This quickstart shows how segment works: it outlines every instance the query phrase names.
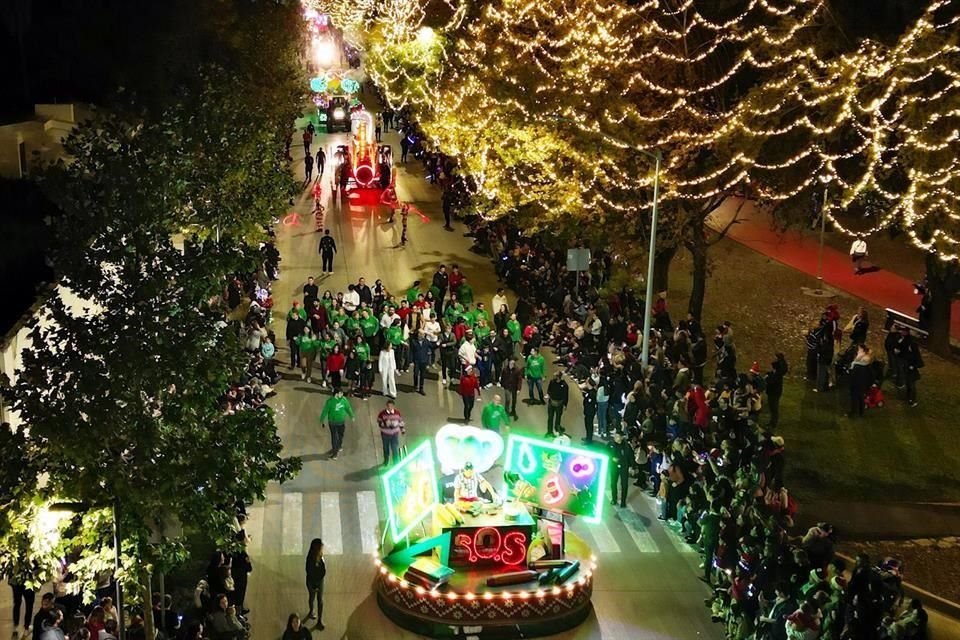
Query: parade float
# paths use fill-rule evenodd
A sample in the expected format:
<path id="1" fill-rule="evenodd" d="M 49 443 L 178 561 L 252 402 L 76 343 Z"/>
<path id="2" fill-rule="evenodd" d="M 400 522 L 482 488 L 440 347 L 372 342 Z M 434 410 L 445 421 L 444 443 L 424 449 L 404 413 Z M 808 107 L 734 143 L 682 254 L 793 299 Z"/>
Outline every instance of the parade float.
<path id="1" fill-rule="evenodd" d="M 385 615 L 400 627 L 431 637 L 517 638 L 549 635 L 580 625 L 590 613 L 596 557 L 587 544 L 565 527 L 570 518 L 600 521 L 609 460 L 602 453 L 512 434 L 504 441 L 496 432 L 463 425 L 445 425 L 433 441 L 425 441 L 381 476 L 387 515 L 374 586 L 378 603 Z M 502 468 L 502 483 L 483 476 L 495 467 Z"/>

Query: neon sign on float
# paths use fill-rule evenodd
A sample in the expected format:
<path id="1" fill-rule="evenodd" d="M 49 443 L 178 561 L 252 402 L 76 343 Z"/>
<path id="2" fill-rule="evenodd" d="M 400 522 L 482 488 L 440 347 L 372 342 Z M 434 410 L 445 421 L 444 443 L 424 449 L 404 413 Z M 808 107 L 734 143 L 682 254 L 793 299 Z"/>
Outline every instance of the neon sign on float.
<path id="1" fill-rule="evenodd" d="M 436 478 L 437 477 L 431 443 L 426 440 L 409 453 L 407 457 L 383 474 L 382 480 L 388 512 L 388 524 L 391 537 L 395 543 L 406 537 L 412 529 L 431 513 L 433 508 L 439 501 L 439 494 Z"/>
<path id="2" fill-rule="evenodd" d="M 511 490 L 516 498 L 548 510 L 584 517 L 587 522 L 598 523 L 601 516 L 609 462 L 608 456 L 589 449 L 554 444 L 544 440 L 511 434 L 508 438 L 504 469 L 517 477 L 518 482 Z"/>
<path id="3" fill-rule="evenodd" d="M 525 561 L 528 543 L 526 534 L 519 531 L 512 531 L 502 534 L 498 529 L 491 527 L 483 527 L 472 534 L 464 533 L 456 534 L 454 538 L 454 546 L 463 550 L 466 560 L 471 564 L 484 563 L 497 563 L 507 566 L 515 566 Z"/>

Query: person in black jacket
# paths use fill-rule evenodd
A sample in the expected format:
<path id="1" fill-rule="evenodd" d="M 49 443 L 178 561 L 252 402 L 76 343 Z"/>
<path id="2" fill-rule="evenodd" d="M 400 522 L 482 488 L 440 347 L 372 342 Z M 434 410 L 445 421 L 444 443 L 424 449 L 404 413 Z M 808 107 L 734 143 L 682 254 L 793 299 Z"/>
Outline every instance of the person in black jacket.
<path id="1" fill-rule="evenodd" d="M 281 640 L 311 640 L 312 636 L 309 630 L 302 626 L 301 621 L 296 613 L 291 613 L 288 618 L 288 622 Z"/>
<path id="2" fill-rule="evenodd" d="M 549 384 L 548 389 L 549 402 L 548 403 L 548 415 L 547 436 L 555 436 L 555 430 L 561 426 L 561 420 L 563 412 L 568 403 L 569 395 L 569 389 L 567 384 L 563 379 L 563 372 L 558 370 Z"/>
<path id="3" fill-rule="evenodd" d="M 779 405 L 783 390 L 783 380 L 788 370 L 788 366 L 783 353 L 778 352 L 774 360 L 771 364 L 771 370 L 765 375 L 765 382 L 768 405 L 770 412 L 770 417 L 769 428 L 774 429 L 778 426 L 779 420 Z"/>
<path id="4" fill-rule="evenodd" d="M 608 445 L 610 458 L 609 469 L 611 488 L 611 504 L 620 506 L 622 508 L 626 507 L 627 494 L 629 483 L 629 472 L 630 466 L 634 459 L 634 452 L 630 445 L 621 432 L 617 431 L 614 435 L 614 441 Z"/>
<path id="5" fill-rule="evenodd" d="M 420 395 L 425 395 L 424 388 L 424 381 L 427 368 L 430 363 L 431 351 L 431 346 L 430 342 L 426 340 L 424 329 L 419 329 L 415 337 L 411 338 L 410 345 L 410 350 L 413 367 L 413 386 Z"/>
<path id="6" fill-rule="evenodd" d="M 920 376 L 919 371 L 924 365 L 918 345 L 911 335 L 909 327 L 901 326 L 899 330 L 900 336 L 893 348 L 893 353 L 896 360 L 898 384 L 906 390 L 906 400 L 910 407 L 917 407 L 916 388 L 916 382 Z"/>
<path id="7" fill-rule="evenodd" d="M 582 441 L 590 445 L 593 441 L 594 427 L 594 422 L 597 412 L 597 391 L 592 378 L 587 378 L 582 388 L 583 407 L 584 415 L 584 425 L 586 436 Z"/>
<path id="8" fill-rule="evenodd" d="M 326 274 L 333 274 L 333 266 L 334 256 L 337 251 L 336 243 L 334 239 L 330 234 L 330 230 L 326 229 L 319 243 L 318 252 L 320 253 L 322 261 L 322 272 Z"/>
<path id="9" fill-rule="evenodd" d="M 432 279 L 432 286 L 437 289 L 435 310 L 438 317 L 442 316 L 444 300 L 449 286 L 449 274 L 447 274 L 445 265 L 441 264 Z"/>
<path id="10" fill-rule="evenodd" d="M 293 308 L 286 318 L 286 338 L 290 347 L 291 361 L 290 368 L 293 369 L 300 366 L 300 356 L 299 349 L 296 338 L 304 333 L 304 329 L 307 325 L 307 320 L 306 313 L 302 313 L 299 307 L 299 303 L 294 300 Z"/>
<path id="11" fill-rule="evenodd" d="M 231 602 L 243 616 L 249 611 L 244 605 L 245 597 L 248 584 L 248 577 L 253 568 L 251 560 L 246 551 L 246 532 L 242 530 L 235 535 L 235 541 L 239 544 L 238 551 L 233 552 L 231 560 L 232 574 L 234 582 L 234 590 L 231 594 Z"/>
<path id="12" fill-rule="evenodd" d="M 323 555 L 323 541 L 319 538 L 314 538 L 311 543 L 305 562 L 305 575 L 308 594 L 309 612 L 305 619 L 317 619 L 316 629 L 323 630 L 322 618 L 323 608 L 323 588 L 326 572 L 325 561 Z M 316 599 L 316 614 L 314 607 L 314 599 Z"/>

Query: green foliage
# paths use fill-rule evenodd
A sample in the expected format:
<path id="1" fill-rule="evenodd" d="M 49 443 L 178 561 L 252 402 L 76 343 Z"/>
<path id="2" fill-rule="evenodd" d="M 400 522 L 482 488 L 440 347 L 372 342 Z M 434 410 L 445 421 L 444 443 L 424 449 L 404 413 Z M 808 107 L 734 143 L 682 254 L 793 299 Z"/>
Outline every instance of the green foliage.
<path id="1" fill-rule="evenodd" d="M 282 158 L 283 139 L 295 115 L 301 78 L 296 66 L 297 9 L 272 9 L 272 3 L 222 2 L 233 7 L 208 26 L 225 37 L 237 27 L 215 59 L 220 66 L 204 66 L 162 100 L 144 102 L 135 97 L 120 109 L 104 110 L 76 129 L 63 145 L 70 158 L 44 170 L 39 184 L 63 215 L 51 232 L 52 256 L 60 284 L 85 302 L 69 307 L 58 294 L 48 299 L 31 328 L 32 347 L 25 350 L 16 382 L 3 392 L 30 430 L 0 434 L 0 445 L 22 463 L 6 467 L 0 488 L 7 504 L 16 505 L 0 533 L 0 564 L 20 554 L 37 560 L 22 570 L 37 580 L 48 577 L 51 536 L 39 535 L 53 500 L 76 511 L 58 531 L 57 553 L 71 558 L 72 588 L 89 596 L 99 573 L 113 570 L 113 511 L 119 515 L 123 557 L 118 579 L 135 594 L 147 570 L 172 568 L 187 558 L 183 540 L 156 537 L 164 522 L 175 521 L 221 545 L 230 540 L 233 505 L 262 498 L 269 481 L 285 482 L 299 472 L 300 460 L 283 457 L 273 413 L 266 409 L 225 415 L 219 400 L 230 384 L 241 379 L 249 359 L 219 300 L 225 274 L 256 269 L 257 242 L 296 189 Z M 41 492 L 32 480 L 42 471 L 47 483 Z"/>

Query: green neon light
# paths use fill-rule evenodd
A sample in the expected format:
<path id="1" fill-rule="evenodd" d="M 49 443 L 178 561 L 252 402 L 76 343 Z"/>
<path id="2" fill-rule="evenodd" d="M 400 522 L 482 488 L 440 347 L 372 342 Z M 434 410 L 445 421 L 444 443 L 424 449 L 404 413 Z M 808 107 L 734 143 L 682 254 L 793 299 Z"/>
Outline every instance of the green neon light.
<path id="1" fill-rule="evenodd" d="M 608 480 L 609 456 L 589 449 L 554 444 L 544 440 L 511 434 L 508 438 L 504 468 L 504 472 L 514 472 L 536 489 L 536 494 L 524 500 L 548 510 L 559 511 L 582 517 L 589 523 L 598 523 L 601 519 L 605 493 Z M 564 488 L 560 499 L 561 505 L 548 501 L 544 490 L 549 484 L 555 486 L 558 479 L 562 481 Z M 589 501 L 572 504 L 567 494 L 572 487 L 592 492 L 593 496 Z M 579 458 L 586 458 L 585 462 L 595 465 L 589 475 L 575 476 L 570 466 Z M 557 470 L 551 471 L 544 466 L 544 457 L 557 466 Z"/>
<path id="2" fill-rule="evenodd" d="M 432 512 L 433 508 L 440 501 L 439 492 L 436 480 L 437 474 L 430 440 L 425 440 L 397 464 L 384 473 L 381 478 L 388 510 L 388 524 L 392 540 L 396 543 L 405 538 L 413 528 Z M 413 504 L 413 513 L 401 513 L 399 509 L 412 500 L 418 500 L 419 504 Z M 428 495 L 416 495 L 415 491 L 425 489 L 429 491 Z M 412 487 L 413 483 L 420 484 L 417 488 Z"/>

